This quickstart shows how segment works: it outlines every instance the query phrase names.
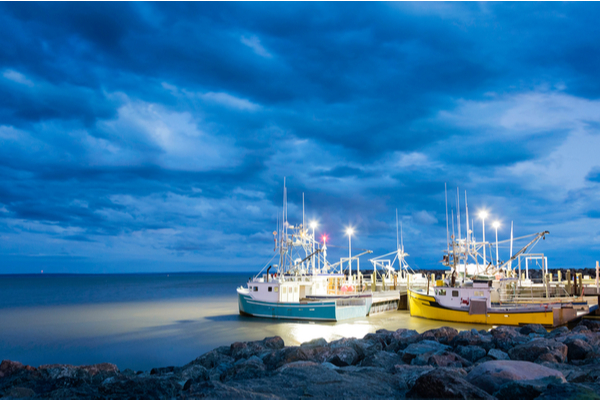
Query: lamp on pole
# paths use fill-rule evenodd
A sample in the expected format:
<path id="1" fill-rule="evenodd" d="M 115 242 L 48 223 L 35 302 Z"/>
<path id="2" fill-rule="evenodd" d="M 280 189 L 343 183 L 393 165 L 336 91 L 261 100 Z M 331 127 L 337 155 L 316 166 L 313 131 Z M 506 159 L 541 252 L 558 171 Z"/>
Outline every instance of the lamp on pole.
<path id="1" fill-rule="evenodd" d="M 354 231 L 353 232 L 353 228 L 349 227 L 348 229 L 347 227 L 346 234 L 348 235 L 349 241 L 349 277 L 351 277 L 351 237 Z"/>
<path id="2" fill-rule="evenodd" d="M 499 261 L 498 250 L 498 229 L 500 226 L 500 225 L 499 221 L 495 221 L 493 224 L 494 229 L 495 227 L 496 241 L 496 269 L 498 266 Z"/>
<path id="3" fill-rule="evenodd" d="M 482 219 L 483 239 L 483 261 L 484 267 L 486 264 L 486 258 L 485 239 L 485 217 L 486 219 L 488 215 L 486 211 L 482 211 L 479 213 L 479 217 Z"/>

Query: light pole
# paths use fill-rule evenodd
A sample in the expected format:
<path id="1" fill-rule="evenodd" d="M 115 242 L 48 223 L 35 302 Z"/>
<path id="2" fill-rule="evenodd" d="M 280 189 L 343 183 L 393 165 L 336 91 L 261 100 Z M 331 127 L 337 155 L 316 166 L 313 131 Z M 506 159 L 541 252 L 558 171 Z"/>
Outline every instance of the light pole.
<path id="1" fill-rule="evenodd" d="M 496 269 L 498 266 L 499 261 L 498 250 L 498 229 L 500 226 L 500 225 L 499 221 L 495 221 L 493 224 L 494 229 L 495 227 L 496 241 Z"/>
<path id="2" fill-rule="evenodd" d="M 317 227 L 317 223 L 315 221 L 311 221 L 310 224 L 311 229 L 312 227 L 312 241 L 311 239 L 312 245 L 312 251 L 313 255 L 312 260 L 313 273 L 314 275 L 315 267 L 315 261 L 314 257 L 315 247 L 315 228 Z"/>
<path id="3" fill-rule="evenodd" d="M 488 215 L 486 211 L 482 211 L 479 213 L 479 217 L 482 219 L 483 239 L 483 261 L 484 267 L 486 264 L 486 258 L 485 239 L 485 217 L 486 219 Z"/>
<path id="4" fill-rule="evenodd" d="M 353 233 L 353 230 L 350 226 L 346 231 L 347 234 L 349 239 L 349 278 L 351 278 L 351 257 L 351 237 Z"/>

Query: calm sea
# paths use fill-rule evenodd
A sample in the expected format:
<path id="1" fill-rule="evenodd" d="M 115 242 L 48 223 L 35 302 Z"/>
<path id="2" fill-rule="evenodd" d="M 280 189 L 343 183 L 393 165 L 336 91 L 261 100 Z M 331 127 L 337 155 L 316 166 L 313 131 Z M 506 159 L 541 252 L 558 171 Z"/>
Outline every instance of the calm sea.
<path id="1" fill-rule="evenodd" d="M 258 340 L 268 336 L 280 335 L 287 345 L 297 345 L 303 342 L 322 337 L 329 341 L 345 337 L 361 337 L 382 328 L 393 330 L 400 328 L 415 329 L 420 332 L 444 325 L 461 329 L 486 329 L 491 327 L 444 323 L 410 317 L 406 311 L 391 312 L 340 323 L 321 323 L 282 321 L 239 316 L 238 311 L 236 288 L 248 280 L 250 273 L 235 274 L 193 273 L 189 274 L 81 275 L 0 275 L 0 359 L 8 359 L 35 366 L 54 363 L 62 363 L 78 365 L 105 362 L 115 363 L 121 369 L 147 370 L 153 367 L 184 364 L 213 348 L 239 341 Z"/>

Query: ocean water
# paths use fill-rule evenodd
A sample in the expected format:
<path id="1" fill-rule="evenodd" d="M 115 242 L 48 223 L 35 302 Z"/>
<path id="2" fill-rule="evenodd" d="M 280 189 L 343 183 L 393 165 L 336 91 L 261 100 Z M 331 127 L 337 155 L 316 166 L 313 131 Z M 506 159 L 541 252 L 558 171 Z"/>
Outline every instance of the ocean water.
<path id="1" fill-rule="evenodd" d="M 320 337 L 330 341 L 345 337 L 361 337 L 382 328 L 393 330 L 401 328 L 414 329 L 421 332 L 442 326 L 452 326 L 458 329 L 490 329 L 490 326 L 446 323 L 410 317 L 407 311 L 390 312 L 339 323 L 325 323 L 286 321 L 239 316 L 236 288 L 245 283 L 251 274 L 216 273 L 166 274 L 103 275 L 0 275 L 0 359 L 8 359 L 35 366 L 58 363 L 78 365 L 112 362 L 122 369 L 146 370 L 156 367 L 185 364 L 213 348 L 239 341 L 259 340 L 269 336 L 281 336 L 287 345 L 296 345 Z"/>

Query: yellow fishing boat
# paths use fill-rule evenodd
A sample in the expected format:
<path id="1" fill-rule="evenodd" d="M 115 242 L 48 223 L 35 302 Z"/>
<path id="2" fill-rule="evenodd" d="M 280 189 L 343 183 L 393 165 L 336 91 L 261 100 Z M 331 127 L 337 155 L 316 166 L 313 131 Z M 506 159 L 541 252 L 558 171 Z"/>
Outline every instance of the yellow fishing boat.
<path id="1" fill-rule="evenodd" d="M 430 295 L 426 293 L 425 289 L 408 289 L 409 308 L 411 316 L 419 317 L 436 320 L 466 323 L 474 323 L 490 325 L 513 325 L 540 324 L 547 327 L 556 327 L 578 317 L 577 309 L 572 303 L 552 302 L 528 304 L 518 303 L 491 303 L 491 285 L 485 282 L 474 282 L 473 286 L 459 287 L 439 286 L 432 289 Z"/>

